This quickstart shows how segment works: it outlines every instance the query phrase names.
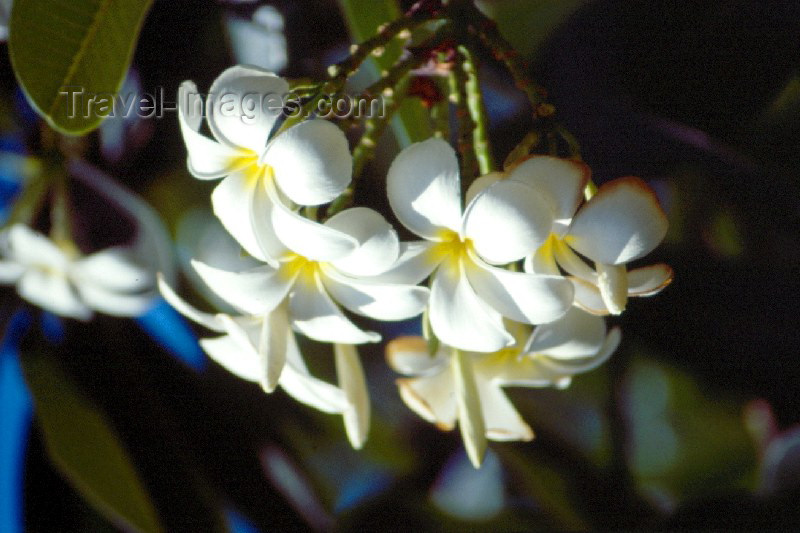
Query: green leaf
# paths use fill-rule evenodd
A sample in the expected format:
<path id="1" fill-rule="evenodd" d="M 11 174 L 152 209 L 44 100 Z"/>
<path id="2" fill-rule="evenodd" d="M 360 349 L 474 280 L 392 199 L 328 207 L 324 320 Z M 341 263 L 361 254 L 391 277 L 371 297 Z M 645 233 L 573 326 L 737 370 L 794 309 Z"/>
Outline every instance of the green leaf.
<path id="1" fill-rule="evenodd" d="M 31 104 L 54 129 L 69 134 L 82 134 L 95 129 L 112 110 L 108 105 L 119 90 L 129 66 L 139 31 L 152 0 L 15 0 L 9 24 L 9 52 L 17 78 Z"/>
<path id="2" fill-rule="evenodd" d="M 395 0 L 339 0 L 340 6 L 348 25 L 352 38 L 360 43 L 376 34 L 379 26 L 403 16 Z M 393 117 L 391 125 L 400 147 L 404 147 L 414 142 L 422 141 L 432 136 L 428 114 L 417 101 L 408 99 L 404 101 Z M 379 57 L 370 57 L 365 63 L 370 70 L 373 78 L 377 79 L 381 70 L 388 70 L 400 56 L 402 50 L 398 41 L 394 39 L 386 48 L 383 54 Z"/>
<path id="3" fill-rule="evenodd" d="M 81 394 L 68 376 L 52 358 L 39 354 L 27 354 L 22 359 L 25 376 L 34 400 L 37 418 L 47 450 L 53 462 L 80 493 L 97 509 L 113 523 L 138 531 L 153 532 L 163 531 L 150 498 L 119 438 L 100 412 Z"/>

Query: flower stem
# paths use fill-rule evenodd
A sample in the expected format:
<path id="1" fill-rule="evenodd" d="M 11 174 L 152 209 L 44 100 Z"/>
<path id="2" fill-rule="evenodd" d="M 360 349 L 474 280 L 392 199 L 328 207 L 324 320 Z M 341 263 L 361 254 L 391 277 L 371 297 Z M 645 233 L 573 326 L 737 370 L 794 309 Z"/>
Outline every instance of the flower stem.
<path id="1" fill-rule="evenodd" d="M 407 92 L 409 80 L 404 76 L 390 94 L 385 92 L 383 99 L 384 107 L 381 116 L 369 118 L 365 123 L 364 132 L 353 151 L 353 182 L 360 177 L 366 164 L 374 155 L 378 141 L 387 127 Z M 353 183 L 336 199 L 331 203 L 325 215 L 329 217 L 352 205 L 354 192 L 354 183 Z"/>
<path id="2" fill-rule="evenodd" d="M 498 31 L 496 23 L 485 15 L 471 2 L 464 2 L 459 5 L 458 12 L 465 22 L 469 23 L 475 29 L 480 40 L 489 48 L 496 59 L 504 64 L 512 76 L 517 87 L 525 93 L 534 109 L 545 103 L 546 91 L 531 80 L 527 74 L 527 65 L 525 61 L 521 60 L 518 53 L 508 41 Z"/>
<path id="3" fill-rule="evenodd" d="M 527 156 L 535 146 L 537 146 L 541 141 L 541 134 L 537 131 L 529 131 L 523 138 L 509 153 L 503 164 L 503 169 L 507 171 L 523 158 Z"/>
<path id="4" fill-rule="evenodd" d="M 60 246 L 68 246 L 72 241 L 72 237 L 71 224 L 69 218 L 68 182 L 66 174 L 62 169 L 58 169 L 53 172 L 53 180 L 50 219 L 50 236 L 53 241 Z"/>
<path id="5" fill-rule="evenodd" d="M 449 87 L 449 100 L 455 107 L 455 114 L 457 121 L 459 134 L 457 144 L 458 151 L 461 157 L 461 169 L 462 185 L 466 185 L 470 181 L 477 176 L 478 164 L 473 147 L 473 132 L 476 126 L 467 105 L 467 97 L 466 88 L 468 81 L 463 67 L 464 55 L 458 51 L 455 56 L 455 63 L 448 77 Z"/>
<path id="6" fill-rule="evenodd" d="M 434 103 L 430 109 L 430 114 L 433 131 L 433 136 L 448 141 L 450 137 L 449 122 L 449 102 L 447 98 L 443 98 Z"/>
<path id="7" fill-rule="evenodd" d="M 474 56 L 468 47 L 461 45 L 458 49 L 463 56 L 462 67 L 467 79 L 466 87 L 467 105 L 473 122 L 475 126 L 473 130 L 473 148 L 478 164 L 480 174 L 484 175 L 496 169 L 488 136 L 488 119 L 480 87 L 477 67 Z"/>
<path id="8" fill-rule="evenodd" d="M 372 55 L 381 56 L 387 45 L 403 31 L 410 31 L 420 24 L 434 18 L 434 17 L 422 10 L 410 11 L 406 15 L 380 26 L 376 34 L 362 43 L 352 46 L 350 55 L 344 60 L 328 67 L 329 80 L 319 86 L 319 90 L 301 108 L 300 112 L 288 118 L 281 127 L 282 132 L 301 121 L 315 109 L 321 100 L 342 90 L 348 78 L 357 72 L 363 63 Z M 378 83 L 382 83 L 383 79 L 391 76 L 391 72 L 385 72 Z"/>
<path id="9" fill-rule="evenodd" d="M 396 0 L 337 0 L 352 36 L 355 41 L 365 41 L 374 34 L 376 27 L 383 27 L 387 22 L 401 18 L 403 14 L 398 7 Z M 396 117 L 391 123 L 392 130 L 401 148 L 413 142 L 421 141 L 430 137 L 431 133 L 427 120 L 425 110 L 419 105 L 413 105 L 409 100 L 397 110 Z M 401 30 L 394 41 L 388 42 L 382 55 L 378 56 L 372 55 L 364 63 L 363 69 L 368 76 L 376 80 L 382 71 L 388 70 L 399 57 L 410 32 Z M 413 12 L 423 17 L 427 5 L 414 5 Z M 432 8 L 426 10 L 430 17 L 437 15 Z"/>
<path id="10" fill-rule="evenodd" d="M 342 86 L 348 77 L 354 74 L 371 53 L 381 52 L 388 43 L 404 30 L 410 31 L 420 24 L 434 18 L 421 10 L 410 11 L 402 17 L 387 23 L 379 27 L 377 32 L 374 36 L 360 44 L 353 45 L 350 56 L 338 64 L 332 65 L 327 69 L 332 83 Z"/>
<path id="11" fill-rule="evenodd" d="M 22 190 L 15 202 L 7 219 L 0 229 L 4 229 L 18 223 L 30 225 L 40 208 L 45 195 L 48 189 L 48 181 L 39 168 L 37 168 Z"/>

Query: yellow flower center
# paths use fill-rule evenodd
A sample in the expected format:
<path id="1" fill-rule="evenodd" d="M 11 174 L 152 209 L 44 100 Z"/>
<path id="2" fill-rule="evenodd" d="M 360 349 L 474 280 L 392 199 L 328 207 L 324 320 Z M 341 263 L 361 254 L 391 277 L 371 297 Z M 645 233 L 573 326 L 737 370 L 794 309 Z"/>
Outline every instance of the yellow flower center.
<path id="1" fill-rule="evenodd" d="M 251 184 L 263 178 L 274 176 L 274 169 L 269 165 L 260 163 L 258 154 L 250 150 L 242 149 L 235 155 L 231 156 L 229 163 L 235 168 L 238 168 L 244 175 L 247 181 Z"/>
<path id="2" fill-rule="evenodd" d="M 315 275 L 320 269 L 320 262 L 312 260 L 293 252 L 291 252 L 281 259 L 282 264 L 281 271 L 288 280 L 296 277 L 297 281 L 308 284 L 314 285 Z"/>
<path id="3" fill-rule="evenodd" d="M 439 231 L 439 241 L 429 251 L 431 259 L 437 263 L 444 261 L 455 263 L 462 259 L 466 259 L 468 251 L 473 245 L 471 239 L 462 239 L 458 233 L 448 229 Z"/>
<path id="4" fill-rule="evenodd" d="M 477 363 L 484 368 L 496 368 L 504 366 L 508 364 L 515 364 L 521 355 L 521 348 L 516 345 L 511 347 L 502 349 L 496 352 L 488 354 Z"/>

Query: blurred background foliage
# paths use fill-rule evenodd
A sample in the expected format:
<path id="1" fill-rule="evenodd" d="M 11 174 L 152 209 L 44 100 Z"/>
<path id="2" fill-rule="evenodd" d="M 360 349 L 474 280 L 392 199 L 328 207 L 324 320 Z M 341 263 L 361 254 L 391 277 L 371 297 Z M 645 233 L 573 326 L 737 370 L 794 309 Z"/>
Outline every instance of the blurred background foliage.
<path id="1" fill-rule="evenodd" d="M 445 435 L 412 414 L 400 401 L 380 345 L 362 348 L 373 404 L 373 428 L 363 451 L 349 449 L 339 418 L 313 412 L 278 392 L 270 396 L 194 355 L 194 367 L 168 354 L 192 352 L 192 342 L 154 341 L 129 321 L 100 317 L 90 324 L 70 323 L 51 341 L 22 340 L 23 367 L 63 375 L 102 418 L 104 430 L 137 472 L 161 525 L 169 531 L 222 529 L 221 508 L 228 509 L 228 528 L 271 530 L 289 528 L 487 530 L 797 526 L 800 489 L 800 330 L 797 326 L 797 295 L 800 290 L 800 184 L 800 4 L 791 0 L 638 1 L 586 0 L 482 0 L 478 5 L 497 21 L 501 32 L 531 61 L 533 77 L 546 88 L 562 122 L 576 136 L 598 184 L 623 175 L 640 175 L 655 188 L 671 222 L 669 236 L 653 255 L 675 268 L 675 282 L 656 298 L 631 301 L 625 314 L 610 321 L 623 327 L 623 344 L 606 367 L 576 379 L 568 390 L 511 390 L 512 399 L 538 435 L 533 443 L 494 443 L 481 471 L 470 467 L 456 431 Z M 350 40 L 338 3 L 329 0 L 204 3 L 157 0 L 146 19 L 126 84 L 171 101 L 181 80 L 192 79 L 203 89 L 230 63 L 261 61 L 289 77 L 320 77 L 328 64 L 345 56 Z M 176 117 L 168 113 L 164 119 L 126 123 L 111 119 L 86 140 L 90 160 L 145 197 L 167 222 L 182 267 L 204 247 L 219 265 L 242 260 L 214 220 L 207 201 L 213 185 L 189 177 Z M 25 458 L 24 513 L 29 531 L 113 531 L 116 526 L 93 510 L 48 459 L 41 430 L 34 426 Z M 37 152 L 34 119 L 15 85 L 7 54 L 0 54 L 0 168 L 3 198 L 14 197 L 14 181 Z M 524 99 L 501 68 L 487 55 L 480 64 L 496 159 L 501 160 L 531 127 Z M 356 194 L 389 217 L 381 182 L 395 149 L 387 138 Z M 332 378 L 332 360 L 322 345 L 310 344 L 303 348 L 315 373 Z M 109 225 L 100 197 L 79 196 L 88 224 Z M 214 299 L 185 278 L 183 290 L 203 309 Z M 19 304 L 10 288 L 1 289 L 4 324 Z M 414 323 L 382 328 L 387 336 L 418 331 Z M 30 329 L 46 328 L 48 317 L 34 313 Z M 98 449 L 89 437 L 79 445 Z"/>

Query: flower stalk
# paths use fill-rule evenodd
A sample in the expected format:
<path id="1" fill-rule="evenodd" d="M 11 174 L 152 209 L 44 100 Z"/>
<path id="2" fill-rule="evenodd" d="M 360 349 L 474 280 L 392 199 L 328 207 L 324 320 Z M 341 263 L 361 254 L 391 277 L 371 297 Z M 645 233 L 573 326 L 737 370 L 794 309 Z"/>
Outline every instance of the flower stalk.
<path id="1" fill-rule="evenodd" d="M 468 47 L 462 45 L 457 47 L 463 58 L 461 65 L 466 77 L 466 95 L 467 105 L 474 127 L 472 132 L 473 140 L 473 147 L 481 176 L 496 169 L 488 136 L 489 125 L 486 111 L 482 96 L 475 57 Z"/>
<path id="2" fill-rule="evenodd" d="M 407 92 L 409 80 L 407 76 L 399 81 L 392 91 L 384 93 L 385 112 L 384 116 L 372 117 L 365 122 L 364 132 L 353 150 L 353 181 L 338 198 L 331 203 L 326 212 L 328 218 L 352 205 L 353 201 L 355 183 L 361 175 L 365 166 L 374 156 L 378 141 L 400 105 Z"/>
<path id="3" fill-rule="evenodd" d="M 463 67 L 464 55 L 457 50 L 454 60 L 454 65 L 448 76 L 449 92 L 449 99 L 455 108 L 455 115 L 457 120 L 459 137 L 458 135 L 457 146 L 461 161 L 461 175 L 468 180 L 477 176 L 478 168 L 478 163 L 473 146 L 473 132 L 476 126 L 467 104 L 467 89 L 468 77 Z M 469 185 L 466 180 L 463 185 Z"/>

